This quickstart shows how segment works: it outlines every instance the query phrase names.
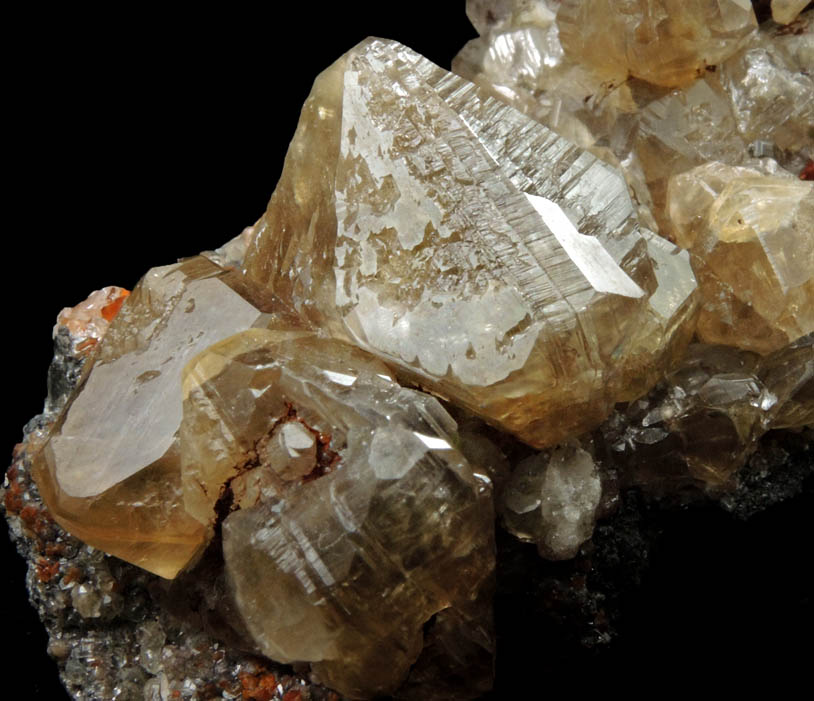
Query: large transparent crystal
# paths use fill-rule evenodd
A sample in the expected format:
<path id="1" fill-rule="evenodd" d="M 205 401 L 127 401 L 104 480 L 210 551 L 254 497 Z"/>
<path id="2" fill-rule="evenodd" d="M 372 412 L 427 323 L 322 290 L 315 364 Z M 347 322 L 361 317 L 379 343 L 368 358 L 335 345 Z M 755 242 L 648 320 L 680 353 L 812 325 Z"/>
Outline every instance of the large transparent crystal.
<path id="1" fill-rule="evenodd" d="M 85 367 L 83 378 L 33 466 L 42 495 L 57 523 L 87 543 L 170 579 L 191 561 L 206 541 L 205 529 L 185 511 L 182 496 L 178 432 L 182 419 L 181 372 L 187 360 L 216 341 L 253 325 L 263 325 L 271 318 L 236 290 L 246 290 L 240 277 L 200 257 L 149 271 L 128 298 Z"/>
<path id="2" fill-rule="evenodd" d="M 658 375 L 675 345 L 688 340 L 683 327 L 692 320 L 692 272 L 677 251 L 662 251 L 672 264 L 656 269 L 621 176 L 617 170 L 394 41 L 366 40 L 319 76 L 307 101 L 279 183 L 247 256 L 247 274 L 294 306 L 303 315 L 336 337 L 347 339 L 383 357 L 401 375 L 465 407 L 537 446 L 549 445 L 600 422 L 646 367 Z"/>
<path id="3" fill-rule="evenodd" d="M 186 486 L 193 488 L 196 505 L 221 484 L 240 507 L 223 521 L 223 545 L 227 571 L 237 609 L 260 651 L 282 662 L 310 661 L 316 676 L 351 699 L 392 692 L 406 680 L 414 698 L 421 697 L 422 648 L 428 643 L 436 665 L 440 648 L 448 674 L 469 676 L 470 686 L 459 685 L 449 698 L 468 698 L 490 687 L 492 655 L 490 585 L 494 566 L 493 521 L 490 480 L 474 470 L 455 447 L 457 427 L 435 399 L 397 386 L 385 366 L 364 352 L 340 341 L 252 329 L 215 345 L 192 361 L 185 374 L 184 424 L 181 434 Z"/>

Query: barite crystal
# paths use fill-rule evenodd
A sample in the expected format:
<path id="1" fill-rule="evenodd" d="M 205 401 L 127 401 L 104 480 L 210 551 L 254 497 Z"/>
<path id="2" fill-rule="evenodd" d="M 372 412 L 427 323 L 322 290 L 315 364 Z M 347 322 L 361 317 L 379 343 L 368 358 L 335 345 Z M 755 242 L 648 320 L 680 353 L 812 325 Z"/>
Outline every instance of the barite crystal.
<path id="1" fill-rule="evenodd" d="M 614 85 L 584 66 L 566 57 L 559 37 L 559 27 L 554 21 L 554 12 L 512 12 L 501 17 L 501 21 L 484 25 L 472 19 L 481 36 L 468 42 L 453 60 L 452 67 L 454 71 L 575 143 L 585 148 L 593 146 L 600 138 L 608 135 L 620 114 L 635 112 L 637 105 L 630 87 L 625 83 Z"/>
<path id="2" fill-rule="evenodd" d="M 493 521 L 490 479 L 471 467 L 456 447 L 456 425 L 435 399 L 398 386 L 383 363 L 345 343 L 304 334 L 297 337 L 264 330 L 249 330 L 214 345 L 188 365 L 184 378 L 184 421 L 181 433 L 185 486 L 192 487 L 195 505 L 227 484 L 230 498 L 241 507 L 223 520 L 223 553 L 237 609 L 260 652 L 280 662 L 309 661 L 316 676 L 351 699 L 394 692 L 406 679 L 410 698 L 426 698 L 421 673 L 429 655 L 457 680 L 469 676 L 469 685 L 459 685 L 447 698 L 468 698 L 490 688 L 492 647 L 490 595 L 494 564 Z M 216 517 L 210 503 L 208 519 Z"/>
<path id="3" fill-rule="evenodd" d="M 641 230 L 621 174 L 610 166 L 394 41 L 366 40 L 319 76 L 307 101 L 278 185 L 246 258 L 246 273 L 331 335 L 352 342 L 384 358 L 400 376 L 432 390 L 536 446 L 546 446 L 599 424 L 618 400 L 627 399 L 642 367 L 659 368 L 688 337 L 694 310 L 694 284 L 688 261 L 667 243 L 651 258 L 650 233 Z"/>
<path id="4" fill-rule="evenodd" d="M 788 174 L 768 175 L 751 168 L 733 167 L 711 162 L 692 170 L 673 176 L 668 189 L 668 208 L 676 241 L 691 252 L 702 295 L 702 306 L 698 324 L 698 334 L 705 342 L 720 343 L 765 353 L 779 349 L 814 330 L 814 183 L 802 181 Z"/>
<path id="5" fill-rule="evenodd" d="M 806 159 L 814 156 L 814 74 L 814 31 L 810 25 L 814 12 L 808 12 L 808 22 L 801 23 L 800 32 L 778 37 L 771 29 L 763 29 L 750 38 L 743 48 L 720 66 L 720 81 L 730 99 L 739 132 L 747 144 L 762 143 L 769 145 L 778 158 L 785 154 L 799 154 Z"/>
<path id="6" fill-rule="evenodd" d="M 706 67 L 718 64 L 734 53 L 742 41 L 758 26 L 749 0 L 636 0 L 625 2 L 610 0 L 563 0 L 556 16 L 564 51 L 567 55 L 589 67 L 607 80 L 619 83 L 631 75 L 657 85 L 676 87 L 685 85 L 698 78 Z"/>
<path id="7" fill-rule="evenodd" d="M 182 420 L 181 371 L 188 359 L 218 340 L 256 324 L 263 325 L 270 319 L 236 290 L 246 286 L 236 273 L 227 272 L 202 257 L 149 271 L 128 298 L 84 368 L 83 379 L 37 457 L 34 468 L 42 495 L 56 521 L 87 543 L 165 577 L 173 577 L 198 554 L 205 542 L 205 528 L 185 511 L 182 498 L 178 431 Z"/>
<path id="8" fill-rule="evenodd" d="M 550 14 L 515 11 L 495 2 L 483 3 L 499 21 L 475 24 L 482 36 L 466 44 L 453 62 L 453 70 L 611 164 L 622 169 L 643 222 L 652 228 L 670 229 L 664 210 L 668 177 L 712 160 L 741 166 L 755 156 L 771 156 L 789 170 L 797 174 L 814 155 L 814 141 L 811 131 L 814 97 L 811 68 L 814 63 L 814 37 L 811 11 L 801 16 L 791 32 L 770 23 L 744 35 L 717 65 L 707 64 L 707 69 L 671 90 L 644 81 L 651 79 L 629 72 L 624 55 L 601 53 L 601 66 L 592 65 L 582 54 L 564 51 L 562 35 L 567 32 L 574 11 L 586 12 L 591 3 L 564 3 L 555 22 Z M 686 48 L 685 37 L 662 38 L 652 45 L 665 55 Z M 662 10 L 641 14 L 644 3 L 638 8 L 627 8 L 625 16 L 630 22 L 650 22 Z M 703 0 L 702 13 L 717 13 L 737 2 L 720 3 Z M 601 33 L 612 41 L 614 35 L 602 24 Z M 588 52 L 602 42 L 591 41 L 585 48 Z"/>

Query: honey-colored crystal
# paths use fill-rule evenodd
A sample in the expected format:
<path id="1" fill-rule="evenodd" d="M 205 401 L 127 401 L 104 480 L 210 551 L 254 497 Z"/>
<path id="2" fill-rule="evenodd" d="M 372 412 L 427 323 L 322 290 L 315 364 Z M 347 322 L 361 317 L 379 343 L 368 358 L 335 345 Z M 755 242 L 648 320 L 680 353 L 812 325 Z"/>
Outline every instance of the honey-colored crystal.
<path id="1" fill-rule="evenodd" d="M 773 20 L 780 24 L 789 24 L 793 22 L 811 0 L 771 0 L 771 11 Z"/>
<path id="2" fill-rule="evenodd" d="M 229 273 L 203 258 L 193 258 L 181 263 L 149 271 L 128 298 L 85 367 L 82 380 L 35 461 L 33 470 L 43 497 L 57 523 L 87 543 L 169 579 L 190 562 L 205 543 L 206 529 L 185 511 L 182 496 L 178 432 L 181 422 L 181 371 L 186 361 L 215 341 L 268 319 L 257 307 L 235 291 L 244 285 L 236 273 Z"/>
<path id="3" fill-rule="evenodd" d="M 292 305 L 315 324 L 384 358 L 402 378 L 421 384 L 536 446 L 550 445 L 599 423 L 621 397 L 626 397 L 644 365 L 657 376 L 677 345 L 686 341 L 685 324 L 692 322 L 694 284 L 687 260 L 668 252 L 674 267 L 663 266 L 658 273 L 620 173 L 554 133 L 395 42 L 368 39 L 319 76 L 305 105 L 280 181 L 247 255 L 246 274 Z M 657 293 L 665 304 L 652 302 Z"/>
<path id="4" fill-rule="evenodd" d="M 700 339 L 712 343 L 722 343 L 763 353 L 777 350 L 814 330 L 814 184 L 786 176 L 764 174 L 752 169 L 729 167 L 715 162 L 672 177 L 668 191 L 668 208 L 678 242 L 690 250 L 701 291 L 702 307 L 697 329 Z"/>
<path id="5" fill-rule="evenodd" d="M 736 51 L 741 41 L 758 26 L 749 0 L 636 0 L 625 2 L 614 0 L 563 0 L 557 14 L 560 36 L 566 55 L 591 68 L 606 79 L 619 83 L 631 75 L 657 85 L 675 87 L 687 85 L 700 76 L 706 67 L 718 64 Z"/>
<path id="6" fill-rule="evenodd" d="M 234 491 L 241 480 L 240 507 L 223 521 L 223 547 L 227 572 L 237 609 L 260 652 L 280 662 L 309 661 L 318 678 L 351 699 L 390 693 L 406 681 L 413 698 L 429 698 L 438 691 L 422 682 L 422 647 L 429 644 L 436 665 L 440 647 L 448 673 L 470 680 L 447 698 L 472 698 L 490 687 L 492 654 L 490 590 L 494 561 L 493 522 L 490 479 L 474 471 L 456 448 L 455 424 L 434 398 L 399 387 L 379 360 L 348 344 L 311 335 L 293 337 L 266 330 L 248 330 L 213 346 L 189 365 L 184 378 L 184 425 L 180 434 L 186 484 L 203 497 L 225 484 Z M 303 454 L 291 448 L 291 440 L 307 452 L 309 434 L 330 458 L 303 466 Z M 280 435 L 288 427 L 289 445 L 281 450 Z"/>

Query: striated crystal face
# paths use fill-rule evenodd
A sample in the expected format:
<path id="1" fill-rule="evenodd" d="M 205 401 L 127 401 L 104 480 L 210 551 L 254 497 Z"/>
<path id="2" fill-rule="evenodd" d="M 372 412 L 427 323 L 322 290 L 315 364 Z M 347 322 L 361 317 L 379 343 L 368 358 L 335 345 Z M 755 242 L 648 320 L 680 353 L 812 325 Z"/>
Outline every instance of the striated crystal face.
<path id="1" fill-rule="evenodd" d="M 397 386 L 384 365 L 364 352 L 339 341 L 252 329 L 213 346 L 187 366 L 184 378 L 184 419 L 181 435 L 185 489 L 196 507 L 224 484 L 238 509 L 223 521 L 223 552 L 237 609 L 259 650 L 281 662 L 310 661 L 318 678 L 352 699 L 394 692 L 405 680 L 417 695 L 423 684 L 407 676 L 420 677 L 425 625 L 431 639 L 446 643 L 448 673 L 469 676 L 473 695 L 490 687 L 492 646 L 490 592 L 494 563 L 493 520 L 490 479 L 474 470 L 456 448 L 455 424 L 434 398 Z"/>
<path id="2" fill-rule="evenodd" d="M 633 366 L 658 365 L 689 335 L 682 330 L 692 319 L 693 278 L 686 259 L 662 244 L 658 253 L 671 263 L 661 266 L 649 254 L 648 234 L 641 231 L 621 174 L 608 165 L 397 43 L 368 39 L 319 76 L 305 106 L 279 183 L 245 261 L 248 276 L 277 294 L 318 325 L 383 357 L 400 375 L 462 405 L 534 445 L 545 446 L 598 423 L 629 390 Z"/>
<path id="3" fill-rule="evenodd" d="M 657 85 L 674 87 L 686 85 L 699 77 L 707 65 L 715 65 L 735 52 L 743 39 L 751 33 L 757 25 L 754 13 L 748 0 L 633 0 L 563 0 L 557 13 L 560 35 L 566 55 L 588 66 L 607 80 L 622 82 L 630 75 Z"/>
<path id="4" fill-rule="evenodd" d="M 586 148 L 593 146 L 599 138 L 609 134 L 618 116 L 636 111 L 636 103 L 630 87 L 624 83 L 614 85 L 580 64 L 565 56 L 559 36 L 559 27 L 554 21 L 554 13 L 514 14 L 504 17 L 502 21 L 482 28 L 474 22 L 482 36 L 467 43 L 452 62 L 453 71 L 466 78 L 577 144 Z"/>
<path id="5" fill-rule="evenodd" d="M 713 162 L 671 178 L 668 190 L 668 207 L 678 243 L 690 250 L 701 288 L 702 306 L 697 332 L 703 341 L 731 345 L 764 353 L 777 350 L 814 330 L 814 184 L 782 175 L 767 175 L 753 169 L 732 167 Z"/>
<path id="6" fill-rule="evenodd" d="M 602 52 L 600 66 L 591 64 L 582 53 L 564 52 L 562 40 L 574 11 L 585 12 L 591 3 L 565 4 L 554 22 L 549 14 L 500 11 L 497 3 L 483 3 L 499 21 L 489 24 L 475 22 L 482 36 L 468 43 L 453 61 L 453 70 L 572 141 L 591 150 L 598 157 L 622 169 L 644 224 L 670 232 L 670 224 L 665 212 L 668 177 L 713 160 L 732 165 L 744 165 L 753 157 L 771 157 L 796 175 L 814 155 L 813 119 L 814 93 L 810 68 L 814 63 L 813 13 L 802 15 L 789 32 L 769 22 L 736 43 L 729 56 L 673 90 L 648 83 L 628 70 L 626 55 Z M 682 38 L 661 38 L 652 46 L 665 55 L 684 43 Z M 647 3 L 642 3 L 625 15 L 630 22 L 650 22 L 641 13 Z M 701 14 L 719 12 L 726 3 L 704 1 Z M 621 37 L 601 27 L 610 42 Z M 600 45 L 601 41 L 591 41 L 586 51 Z M 608 71 L 619 76 L 608 80 Z"/>
<path id="7" fill-rule="evenodd" d="M 172 577 L 189 562 L 205 543 L 205 529 L 183 509 L 178 432 L 182 420 L 181 371 L 186 361 L 214 342 L 248 327 L 267 323 L 269 318 L 237 291 L 245 286 L 239 277 L 200 257 L 149 271 L 127 299 L 85 367 L 83 379 L 35 463 L 35 472 L 44 498 L 56 521 L 87 543 L 165 577 Z"/>

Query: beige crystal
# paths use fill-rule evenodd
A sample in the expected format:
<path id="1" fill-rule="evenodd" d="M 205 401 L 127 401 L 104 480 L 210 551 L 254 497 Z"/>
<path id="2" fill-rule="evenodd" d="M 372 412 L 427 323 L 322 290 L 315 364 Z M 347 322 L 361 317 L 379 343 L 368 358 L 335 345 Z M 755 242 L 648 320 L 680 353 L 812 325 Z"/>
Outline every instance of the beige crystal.
<path id="1" fill-rule="evenodd" d="M 773 20 L 780 24 L 789 24 L 793 22 L 811 0 L 771 0 L 771 11 Z"/>
<path id="2" fill-rule="evenodd" d="M 678 243 L 690 251 L 702 295 L 702 307 L 698 323 L 698 336 L 708 343 L 721 343 L 763 353 L 777 350 L 814 330 L 814 183 L 797 180 L 789 176 L 767 175 L 753 169 L 732 167 L 713 162 L 672 177 L 668 190 L 668 211 Z"/>
<path id="3" fill-rule="evenodd" d="M 814 12 L 809 12 L 805 21 L 801 20 L 798 30 L 787 36 L 778 36 L 771 27 L 762 27 L 739 51 L 720 66 L 719 75 L 722 84 L 730 99 L 739 132 L 748 143 L 768 146 L 776 157 L 801 152 L 805 158 L 814 157 L 814 50 Z"/>
<path id="4" fill-rule="evenodd" d="M 51 514 L 59 524 L 85 542 L 169 579 L 193 559 L 206 541 L 205 529 L 185 511 L 182 496 L 178 430 L 182 421 L 181 372 L 187 360 L 217 340 L 250 326 L 267 323 L 270 318 L 235 290 L 245 291 L 245 284 L 236 273 L 228 272 L 199 256 L 174 265 L 151 269 L 134 289 L 84 368 L 82 380 L 34 461 L 34 475 Z"/>
<path id="5" fill-rule="evenodd" d="M 591 68 L 605 79 L 619 84 L 630 75 L 658 85 L 676 87 L 687 85 L 702 75 L 706 66 L 714 66 L 735 52 L 741 43 L 757 26 L 754 13 L 748 0 L 589 0 L 563 0 L 557 14 L 562 44 L 568 57 Z"/>
<path id="6" fill-rule="evenodd" d="M 318 679 L 354 700 L 393 692 L 406 681 L 413 698 L 438 697 L 445 680 L 423 675 L 423 649 L 459 683 L 448 698 L 472 698 L 491 686 L 492 646 L 490 597 L 494 557 L 491 482 L 472 468 L 456 448 L 455 424 L 435 399 L 397 386 L 383 363 L 352 345 L 311 335 L 291 336 L 254 328 L 215 344 L 189 364 L 184 377 L 184 421 L 181 432 L 185 488 L 192 490 L 195 506 L 207 496 L 234 494 L 240 507 L 222 521 L 225 565 L 236 609 L 260 652 L 280 662 L 310 662 Z M 215 518 L 210 502 L 208 519 Z"/>
<path id="7" fill-rule="evenodd" d="M 640 228 L 620 172 L 538 124 L 395 42 L 368 39 L 319 76 L 306 103 L 278 186 L 256 232 L 246 260 L 247 275 L 286 301 L 332 336 L 347 339 L 385 359 L 402 378 L 424 386 L 537 446 L 549 445 L 599 423 L 615 402 L 628 395 L 643 366 L 655 378 L 687 337 L 694 313 L 694 282 L 687 260 L 668 244 L 651 245 Z"/>

